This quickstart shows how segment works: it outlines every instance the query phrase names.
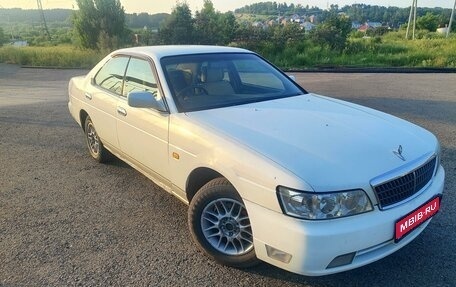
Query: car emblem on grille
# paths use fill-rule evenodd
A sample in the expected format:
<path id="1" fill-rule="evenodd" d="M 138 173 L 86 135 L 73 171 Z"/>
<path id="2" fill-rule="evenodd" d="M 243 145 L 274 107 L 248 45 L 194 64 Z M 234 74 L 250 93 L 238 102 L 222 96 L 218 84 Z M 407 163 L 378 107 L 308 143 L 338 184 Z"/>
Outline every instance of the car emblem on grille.
<path id="1" fill-rule="evenodd" d="M 402 154 L 403 149 L 401 145 L 399 145 L 398 149 L 392 152 L 396 155 L 396 156 L 400 158 L 401 160 L 406 161 L 405 157 Z"/>

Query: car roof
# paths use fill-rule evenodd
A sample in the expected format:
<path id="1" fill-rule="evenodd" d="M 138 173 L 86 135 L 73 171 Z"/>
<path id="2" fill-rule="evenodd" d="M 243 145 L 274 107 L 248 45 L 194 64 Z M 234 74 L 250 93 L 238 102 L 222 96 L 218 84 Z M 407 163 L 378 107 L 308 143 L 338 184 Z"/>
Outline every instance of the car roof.
<path id="1" fill-rule="evenodd" d="M 251 53 L 253 52 L 244 49 L 232 47 L 217 46 L 195 45 L 164 45 L 160 46 L 145 46 L 122 49 L 115 51 L 114 54 L 139 54 L 151 57 L 155 59 L 160 59 L 164 57 L 170 56 L 181 55 L 198 54 L 207 53 Z"/>

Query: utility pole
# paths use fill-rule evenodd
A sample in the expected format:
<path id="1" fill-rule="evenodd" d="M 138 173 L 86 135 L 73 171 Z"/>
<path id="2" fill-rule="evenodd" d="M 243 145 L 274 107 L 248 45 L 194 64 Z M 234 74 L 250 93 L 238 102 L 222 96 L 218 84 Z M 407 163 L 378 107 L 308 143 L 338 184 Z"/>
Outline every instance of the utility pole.
<path id="1" fill-rule="evenodd" d="M 450 17 L 449 26 L 447 27 L 446 36 L 448 39 L 452 25 L 453 20 L 454 16 L 454 14 L 456 7 L 456 0 L 455 0 L 451 15 Z"/>
<path id="2" fill-rule="evenodd" d="M 412 19 L 412 14 L 413 16 L 413 26 L 412 39 L 415 39 L 415 33 L 416 21 L 417 5 L 417 1 L 419 0 L 411 0 L 413 1 L 411 6 L 408 23 L 406 34 L 406 39 L 408 39 L 409 32 L 410 26 Z"/>
<path id="3" fill-rule="evenodd" d="M 47 35 L 48 40 L 51 40 L 51 38 L 47 25 L 45 18 L 43 9 L 42 5 L 41 0 L 37 0 L 38 9 L 41 10 L 38 12 L 40 12 L 42 24 L 45 31 L 46 37 Z"/>

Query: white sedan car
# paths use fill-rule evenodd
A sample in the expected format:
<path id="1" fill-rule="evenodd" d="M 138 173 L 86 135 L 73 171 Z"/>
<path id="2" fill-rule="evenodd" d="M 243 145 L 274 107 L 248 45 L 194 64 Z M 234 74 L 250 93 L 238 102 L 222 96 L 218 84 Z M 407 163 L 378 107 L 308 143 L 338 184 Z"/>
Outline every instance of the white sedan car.
<path id="1" fill-rule="evenodd" d="M 188 224 L 194 241 L 210 257 L 223 264 L 238 267 L 250 267 L 261 260 L 296 273 L 313 276 L 335 273 L 355 268 L 383 258 L 409 243 L 422 232 L 439 209 L 444 185 L 444 170 L 440 164 L 440 144 L 433 134 L 411 123 L 369 108 L 307 92 L 281 71 L 253 52 L 236 48 L 204 46 L 158 46 L 123 49 L 109 54 L 85 76 L 72 78 L 69 84 L 69 109 L 72 116 L 83 129 L 90 154 L 96 161 L 103 162 L 115 155 L 148 177 L 164 189 L 189 205 Z"/>

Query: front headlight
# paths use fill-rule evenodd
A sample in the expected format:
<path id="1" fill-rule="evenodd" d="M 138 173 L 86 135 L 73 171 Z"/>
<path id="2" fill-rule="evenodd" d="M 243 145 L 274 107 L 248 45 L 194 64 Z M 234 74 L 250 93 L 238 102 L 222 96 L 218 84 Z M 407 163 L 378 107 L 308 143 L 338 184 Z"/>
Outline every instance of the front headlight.
<path id="1" fill-rule="evenodd" d="M 338 218 L 367 212 L 373 210 L 372 205 L 366 193 L 362 190 L 353 190 L 340 192 L 324 193 L 320 193 L 299 191 L 280 186 L 277 189 L 278 196 L 283 212 L 288 215 L 295 217 L 306 219 L 315 219 L 313 220 Z"/>

